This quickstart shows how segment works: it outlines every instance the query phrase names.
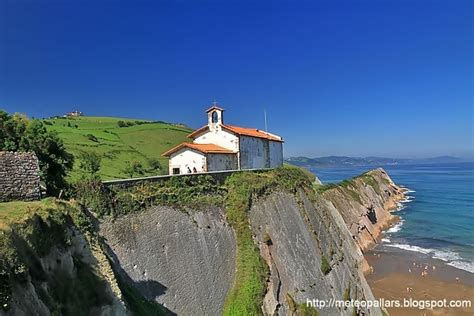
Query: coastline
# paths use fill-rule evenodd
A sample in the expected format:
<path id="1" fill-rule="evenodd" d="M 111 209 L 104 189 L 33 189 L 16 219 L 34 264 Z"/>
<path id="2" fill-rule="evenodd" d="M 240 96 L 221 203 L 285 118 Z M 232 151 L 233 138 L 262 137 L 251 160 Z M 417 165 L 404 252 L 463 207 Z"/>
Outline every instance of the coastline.
<path id="1" fill-rule="evenodd" d="M 376 299 L 397 300 L 411 299 L 416 300 L 471 300 L 471 306 L 456 308 L 443 307 L 431 309 L 407 308 L 386 308 L 390 315 L 474 315 L 474 274 L 470 272 L 448 264 L 446 261 L 434 258 L 427 254 L 394 247 L 384 244 L 383 232 L 397 232 L 403 224 L 403 219 L 393 214 L 402 209 L 404 204 L 412 201 L 407 194 L 411 192 L 408 188 L 394 185 L 400 190 L 401 194 L 387 201 L 385 210 L 393 216 L 380 226 L 380 230 L 376 236 L 376 243 L 363 250 L 367 268 L 363 270 L 367 281 Z"/>

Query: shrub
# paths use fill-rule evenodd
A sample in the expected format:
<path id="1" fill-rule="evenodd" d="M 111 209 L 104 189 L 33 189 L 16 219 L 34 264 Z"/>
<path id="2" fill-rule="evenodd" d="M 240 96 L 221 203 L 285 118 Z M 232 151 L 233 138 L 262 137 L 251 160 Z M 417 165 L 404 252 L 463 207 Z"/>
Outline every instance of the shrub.
<path id="1" fill-rule="evenodd" d="M 142 175 L 144 173 L 144 169 L 142 163 L 139 161 L 136 160 L 132 161 L 126 161 L 125 166 L 122 171 L 123 173 L 131 178 L 136 174 Z"/>
<path id="2" fill-rule="evenodd" d="M 161 164 L 158 159 L 154 158 L 150 158 L 148 161 L 149 167 L 150 165 L 151 170 L 161 170 L 162 167 Z"/>
<path id="3" fill-rule="evenodd" d="M 84 171 L 92 175 L 96 174 L 100 169 L 101 165 L 101 156 L 95 152 L 91 151 L 83 151 L 79 154 L 80 164 L 80 168 Z"/>
<path id="4" fill-rule="evenodd" d="M 118 127 L 122 128 L 123 127 L 127 127 L 127 125 L 125 121 L 120 120 L 120 121 L 117 122 Z"/>
<path id="5" fill-rule="evenodd" d="M 327 258 L 323 255 L 321 259 L 321 266 L 320 268 L 323 274 L 326 275 L 330 272 L 332 268 L 331 267 L 329 262 Z"/>
<path id="6" fill-rule="evenodd" d="M 349 301 L 351 300 L 350 285 L 350 283 L 346 288 L 343 294 L 343 300 L 345 301 Z"/>
<path id="7" fill-rule="evenodd" d="M 93 211 L 99 216 L 111 214 L 113 210 L 113 206 L 112 195 L 110 191 L 105 187 L 103 185 L 99 177 L 95 176 L 90 177 L 84 177 L 79 180 L 74 186 L 77 200 L 89 208 Z"/>
<path id="8" fill-rule="evenodd" d="M 96 136 L 92 134 L 87 134 L 86 137 L 90 140 L 94 142 L 99 142 Z"/>

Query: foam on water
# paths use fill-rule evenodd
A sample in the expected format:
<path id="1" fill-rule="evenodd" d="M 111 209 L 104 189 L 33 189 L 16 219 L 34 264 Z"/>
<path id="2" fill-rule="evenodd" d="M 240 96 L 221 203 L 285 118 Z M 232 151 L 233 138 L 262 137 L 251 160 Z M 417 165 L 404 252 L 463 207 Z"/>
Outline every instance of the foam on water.
<path id="1" fill-rule="evenodd" d="M 474 264 L 473 262 L 461 261 L 453 261 L 446 263 L 449 265 L 465 271 L 467 271 L 471 273 L 474 273 Z"/>
<path id="2" fill-rule="evenodd" d="M 417 252 L 422 253 L 428 255 L 432 258 L 441 260 L 445 262 L 449 265 L 469 272 L 474 273 L 474 264 L 471 262 L 463 261 L 459 254 L 453 251 L 447 250 L 439 250 L 435 249 L 427 248 L 405 244 L 394 243 L 392 244 L 388 244 L 387 246 L 401 249 L 409 251 Z"/>
<path id="3" fill-rule="evenodd" d="M 387 230 L 386 233 L 395 233 L 401 230 L 402 227 L 404 223 L 404 221 L 402 218 L 401 220 Z"/>

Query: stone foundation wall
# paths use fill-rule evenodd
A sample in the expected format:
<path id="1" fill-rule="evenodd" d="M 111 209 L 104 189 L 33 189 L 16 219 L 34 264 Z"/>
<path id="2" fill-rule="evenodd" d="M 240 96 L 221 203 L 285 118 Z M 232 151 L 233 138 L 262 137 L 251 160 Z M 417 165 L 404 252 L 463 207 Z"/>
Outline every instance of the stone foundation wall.
<path id="1" fill-rule="evenodd" d="M 0 202 L 3 202 L 15 200 L 21 200 L 28 201 L 40 199 L 41 195 L 40 190 L 39 163 L 35 154 L 31 152 L 6 152 L 0 151 Z"/>

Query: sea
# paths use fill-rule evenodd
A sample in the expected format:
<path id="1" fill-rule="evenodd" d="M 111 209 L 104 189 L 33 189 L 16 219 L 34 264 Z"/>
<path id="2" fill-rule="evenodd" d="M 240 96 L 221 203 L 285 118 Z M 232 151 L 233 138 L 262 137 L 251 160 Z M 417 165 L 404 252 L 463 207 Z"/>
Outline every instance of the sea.
<path id="1" fill-rule="evenodd" d="M 408 189 L 407 200 L 400 203 L 396 215 L 400 216 L 401 220 L 385 232 L 381 241 L 384 247 L 392 247 L 425 254 L 435 259 L 439 259 L 452 266 L 474 274 L 474 163 L 445 163 L 447 164 L 399 165 L 382 166 L 395 183 Z M 376 167 L 372 166 L 358 167 L 324 168 L 314 168 L 310 170 L 317 175 L 323 183 L 334 183 L 363 173 Z"/>

